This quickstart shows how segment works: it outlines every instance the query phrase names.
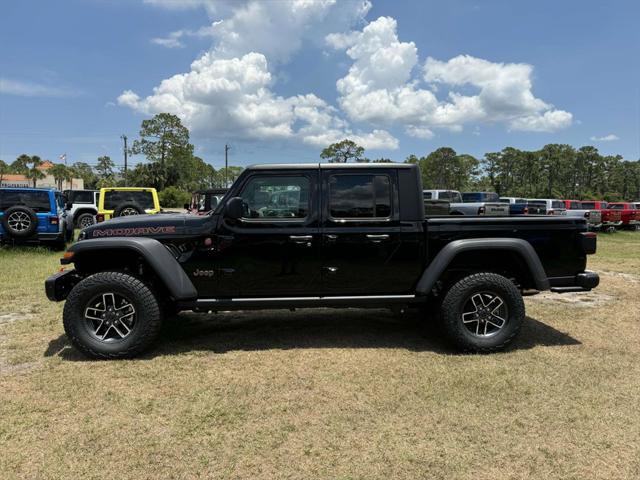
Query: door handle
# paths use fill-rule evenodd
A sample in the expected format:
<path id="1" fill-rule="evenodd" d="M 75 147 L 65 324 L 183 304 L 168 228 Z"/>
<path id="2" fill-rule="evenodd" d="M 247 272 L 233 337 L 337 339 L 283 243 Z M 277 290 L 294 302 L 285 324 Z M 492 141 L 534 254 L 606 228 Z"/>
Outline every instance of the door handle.
<path id="1" fill-rule="evenodd" d="M 387 234 L 367 234 L 366 236 L 368 240 L 369 240 L 373 243 L 381 243 L 382 241 L 386 241 L 389 240 L 389 235 Z"/>
<path id="2" fill-rule="evenodd" d="M 312 243 L 313 237 L 312 235 L 290 235 L 289 238 L 293 243 L 306 245 L 306 246 L 310 247 Z"/>

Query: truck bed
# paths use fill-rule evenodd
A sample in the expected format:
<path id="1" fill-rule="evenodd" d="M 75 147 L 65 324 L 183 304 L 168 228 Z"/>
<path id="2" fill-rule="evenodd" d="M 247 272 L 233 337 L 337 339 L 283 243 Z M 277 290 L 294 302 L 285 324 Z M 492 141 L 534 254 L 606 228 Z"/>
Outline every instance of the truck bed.
<path id="1" fill-rule="evenodd" d="M 538 254 L 549 278 L 563 278 L 569 275 L 574 275 L 584 270 L 586 266 L 586 254 L 576 254 L 582 250 L 579 245 L 582 240 L 580 233 L 588 231 L 585 219 L 562 216 L 483 217 L 428 217 L 424 222 L 427 248 L 427 259 L 429 263 L 446 244 L 459 239 L 482 238 L 501 238 L 506 237 L 523 239 L 530 243 Z"/>

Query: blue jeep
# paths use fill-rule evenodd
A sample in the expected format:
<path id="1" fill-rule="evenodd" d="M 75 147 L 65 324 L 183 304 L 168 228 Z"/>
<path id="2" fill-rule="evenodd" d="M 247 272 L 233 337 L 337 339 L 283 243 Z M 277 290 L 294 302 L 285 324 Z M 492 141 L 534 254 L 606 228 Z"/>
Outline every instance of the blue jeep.
<path id="1" fill-rule="evenodd" d="M 66 214 L 64 213 L 65 199 L 63 195 L 57 191 L 52 189 L 24 188 L 0 188 L 0 244 L 9 243 L 13 244 L 36 243 L 45 243 L 59 249 L 63 249 L 69 236 L 66 227 Z"/>

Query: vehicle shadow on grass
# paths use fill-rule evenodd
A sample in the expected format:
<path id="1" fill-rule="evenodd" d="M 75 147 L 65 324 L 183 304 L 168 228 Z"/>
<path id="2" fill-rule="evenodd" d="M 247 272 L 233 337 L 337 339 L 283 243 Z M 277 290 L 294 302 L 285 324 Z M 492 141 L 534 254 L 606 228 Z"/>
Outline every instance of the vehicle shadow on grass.
<path id="1" fill-rule="evenodd" d="M 386 310 L 326 310 L 229 312 L 216 315 L 185 313 L 166 321 L 156 347 L 140 359 L 199 351 L 222 353 L 233 351 L 255 351 L 275 349 L 331 348 L 385 348 L 406 349 L 412 351 L 430 351 L 443 354 L 457 354 L 442 338 L 437 328 L 429 321 L 412 314 L 397 315 Z M 506 351 L 529 349 L 538 346 L 558 346 L 579 345 L 580 341 L 533 318 L 527 317 L 520 333 Z M 50 342 L 44 356 L 58 356 L 71 361 L 86 360 L 81 354 L 71 347 L 65 334 Z"/>

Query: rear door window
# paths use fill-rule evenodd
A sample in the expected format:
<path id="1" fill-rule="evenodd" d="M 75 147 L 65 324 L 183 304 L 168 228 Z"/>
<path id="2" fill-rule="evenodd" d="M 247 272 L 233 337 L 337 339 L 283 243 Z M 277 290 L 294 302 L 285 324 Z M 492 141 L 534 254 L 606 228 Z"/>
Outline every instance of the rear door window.
<path id="1" fill-rule="evenodd" d="M 94 196 L 94 192 L 90 191 L 77 191 L 69 193 L 69 198 L 72 203 L 89 204 L 93 203 Z"/>
<path id="2" fill-rule="evenodd" d="M 453 191 L 442 191 L 444 192 L 439 192 L 438 197 L 438 199 L 443 200 L 447 200 L 451 202 L 452 203 L 462 203 L 462 198 L 459 192 Z"/>
<path id="3" fill-rule="evenodd" d="M 381 175 L 367 174 L 363 175 L 343 174 L 336 174 L 329 177 L 329 208 L 331 217 L 337 219 L 386 218 L 391 217 L 391 183 L 388 175 Z"/>
<path id="4" fill-rule="evenodd" d="M 481 202 L 483 197 L 481 193 L 463 193 L 462 196 L 462 201 L 466 203 L 470 203 Z"/>
<path id="5" fill-rule="evenodd" d="M 552 201 L 552 208 L 555 209 L 564 209 L 565 207 L 565 206 L 564 202 L 560 201 Z"/>
<path id="6" fill-rule="evenodd" d="M 582 209 L 580 202 L 575 201 L 571 201 L 569 205 L 569 209 L 573 210 L 577 210 Z"/>
<path id="7" fill-rule="evenodd" d="M 9 190 L 0 190 L 0 211 L 3 211 L 13 206 L 25 206 L 30 208 L 36 212 L 47 212 L 51 211 L 51 204 L 49 194 L 47 191 L 31 191 Z"/>
<path id="8" fill-rule="evenodd" d="M 595 202 L 581 202 L 582 207 L 585 209 L 595 209 L 596 207 L 596 206 Z"/>
<path id="9" fill-rule="evenodd" d="M 104 209 L 109 210 L 114 210 L 119 206 L 126 204 L 135 204 L 146 210 L 154 208 L 154 204 L 152 192 L 148 191 L 105 191 Z"/>
<path id="10" fill-rule="evenodd" d="M 622 210 L 624 209 L 624 205 L 622 204 L 613 204 L 609 205 L 610 210 L 611 209 Z"/>

